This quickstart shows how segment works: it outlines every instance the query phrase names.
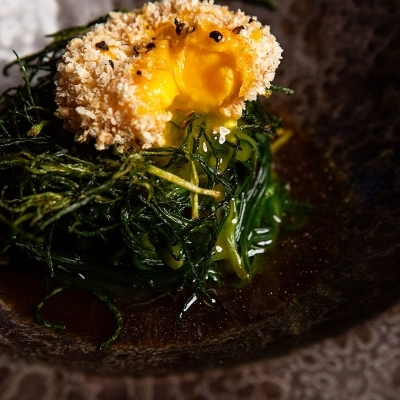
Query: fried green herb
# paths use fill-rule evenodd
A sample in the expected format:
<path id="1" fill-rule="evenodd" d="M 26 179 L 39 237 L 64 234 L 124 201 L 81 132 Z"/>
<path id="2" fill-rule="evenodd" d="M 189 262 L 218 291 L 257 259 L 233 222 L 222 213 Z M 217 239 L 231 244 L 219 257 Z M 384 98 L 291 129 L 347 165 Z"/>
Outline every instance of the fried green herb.
<path id="1" fill-rule="evenodd" d="M 205 294 L 207 285 L 232 272 L 245 281 L 254 274 L 256 255 L 262 253 L 274 242 L 282 220 L 294 208 L 288 192 L 271 171 L 270 141 L 281 125 L 279 119 L 265 111 L 258 102 L 249 102 L 236 129 L 231 132 L 230 139 L 220 144 L 203 115 L 192 115 L 184 123 L 173 127 L 182 140 L 179 147 L 156 148 L 146 151 L 120 154 L 114 149 L 98 152 L 88 145 L 76 144 L 54 116 L 55 107 L 53 78 L 57 61 L 64 51 L 68 40 L 87 31 L 91 25 L 75 28 L 54 34 L 52 43 L 39 53 L 16 62 L 21 69 L 25 82 L 23 86 L 10 89 L 0 96 L 0 226 L 1 230 L 0 259 L 11 250 L 23 252 L 47 266 L 50 276 L 57 278 L 61 286 L 53 290 L 46 298 L 59 292 L 67 285 L 94 292 L 115 314 L 119 323 L 116 332 L 105 344 L 112 343 L 121 328 L 121 315 L 106 295 L 150 288 L 160 295 L 181 288 L 192 293 L 183 310 L 187 309 L 199 293 Z M 40 317 L 41 302 L 37 310 L 37 320 L 49 326 L 53 325 Z"/>

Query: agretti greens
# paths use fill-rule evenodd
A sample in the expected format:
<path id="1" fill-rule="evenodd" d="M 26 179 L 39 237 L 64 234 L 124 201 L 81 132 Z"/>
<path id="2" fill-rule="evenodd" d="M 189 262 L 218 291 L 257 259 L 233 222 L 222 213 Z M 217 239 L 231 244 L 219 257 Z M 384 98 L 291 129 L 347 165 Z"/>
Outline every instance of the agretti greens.
<path id="1" fill-rule="evenodd" d="M 96 151 L 92 146 L 75 143 L 55 115 L 53 78 L 58 60 L 68 40 L 87 31 L 91 25 L 62 31 L 53 36 L 53 42 L 40 53 L 15 62 L 22 71 L 24 85 L 7 90 L 0 98 L 0 258 L 11 252 L 14 256 L 22 252 L 46 267 L 50 276 L 60 280 L 60 291 L 67 285 L 91 291 L 107 303 L 120 319 L 120 315 L 104 293 L 121 293 L 149 288 L 160 294 L 167 293 L 179 287 L 191 293 L 205 293 L 206 286 L 231 274 L 248 281 L 255 272 L 255 258 L 274 243 L 278 231 L 293 207 L 288 191 L 272 172 L 270 143 L 281 126 L 280 120 L 266 111 L 258 102 L 248 102 L 236 129 L 231 132 L 229 139 L 221 143 L 208 124 L 206 116 L 197 114 L 183 115 L 181 121 L 172 128 L 181 139 L 180 147 L 155 148 L 145 151 L 120 154 L 114 149 Z M 272 90 L 282 91 L 281 87 L 273 85 Z M 45 324 L 39 313 L 38 320 Z"/>

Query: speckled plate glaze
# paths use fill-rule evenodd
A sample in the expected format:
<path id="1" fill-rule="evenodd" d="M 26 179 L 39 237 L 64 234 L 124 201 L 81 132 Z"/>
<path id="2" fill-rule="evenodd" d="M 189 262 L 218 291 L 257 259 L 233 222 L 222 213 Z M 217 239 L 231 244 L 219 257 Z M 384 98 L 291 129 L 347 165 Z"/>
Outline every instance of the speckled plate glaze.
<path id="1" fill-rule="evenodd" d="M 337 261 L 327 268 L 310 288 L 269 318 L 217 340 L 189 345 L 155 349 L 107 349 L 100 353 L 93 344 L 59 335 L 11 312 L 10 307 L 0 299 L 0 394 L 2 399 L 64 400 L 97 399 L 263 399 L 397 399 L 400 381 L 400 308 L 396 303 L 400 296 L 400 165 L 399 161 L 400 47 L 400 3 L 395 0 L 382 1 L 292 0 L 282 2 L 275 13 L 237 2 L 229 2 L 232 8 L 240 7 L 269 25 L 284 49 L 284 58 L 276 79 L 276 83 L 296 89 L 293 97 L 276 96 L 276 108 L 291 116 L 305 131 L 314 130 L 315 138 L 347 174 L 352 194 L 349 205 L 350 215 L 337 223 L 346 225 L 346 242 Z"/>

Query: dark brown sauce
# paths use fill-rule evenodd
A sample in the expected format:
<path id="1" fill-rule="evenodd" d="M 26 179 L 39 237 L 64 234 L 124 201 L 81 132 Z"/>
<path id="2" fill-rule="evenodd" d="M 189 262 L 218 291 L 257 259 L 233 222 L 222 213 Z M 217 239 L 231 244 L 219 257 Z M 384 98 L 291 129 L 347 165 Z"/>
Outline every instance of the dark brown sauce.
<path id="1" fill-rule="evenodd" d="M 194 343 L 218 338 L 247 327 L 273 315 L 316 284 L 320 274 L 336 262 L 346 239 L 345 225 L 340 222 L 345 216 L 343 204 L 345 195 L 343 182 L 336 166 L 313 142 L 306 138 L 295 137 L 276 154 L 274 161 L 275 169 L 282 178 L 290 184 L 293 197 L 302 202 L 308 202 L 315 206 L 315 211 L 305 228 L 295 232 L 281 232 L 275 247 L 264 255 L 261 261 L 261 271 L 250 284 L 242 288 L 235 288 L 225 283 L 209 290 L 213 298 L 217 299 L 217 305 L 211 306 L 207 298 L 198 299 L 179 320 L 178 316 L 187 298 L 168 295 L 150 304 L 131 307 L 131 300 L 128 296 L 115 299 L 123 314 L 124 322 L 122 331 L 114 346 L 165 346 L 177 344 Z M 62 334 L 71 334 L 99 343 L 111 335 L 115 327 L 115 317 L 97 297 L 83 291 L 65 290 L 44 303 L 42 315 L 53 322 L 63 324 L 67 327 Z M 36 305 L 48 292 L 49 286 L 43 271 L 28 264 L 20 266 L 10 265 L 0 267 L 0 295 L 19 315 L 33 320 Z"/>

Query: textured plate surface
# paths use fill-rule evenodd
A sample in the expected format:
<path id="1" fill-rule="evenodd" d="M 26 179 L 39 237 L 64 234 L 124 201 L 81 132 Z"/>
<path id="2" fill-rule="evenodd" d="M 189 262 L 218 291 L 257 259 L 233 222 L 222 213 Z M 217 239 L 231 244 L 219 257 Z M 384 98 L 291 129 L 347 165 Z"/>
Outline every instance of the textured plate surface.
<path id="1" fill-rule="evenodd" d="M 346 223 L 349 234 L 340 259 L 326 271 L 310 289 L 270 319 L 263 321 L 220 342 L 167 350 L 125 354 L 108 351 L 99 356 L 91 344 L 72 342 L 11 313 L 7 305 L 0 301 L 0 392 L 4 400 L 21 398 L 42 399 L 159 399 L 177 398 L 200 399 L 227 398 L 259 399 L 350 398 L 396 399 L 400 382 L 400 306 L 388 307 L 398 300 L 400 277 L 400 207 L 399 124 L 400 30 L 398 24 L 400 5 L 397 1 L 282 0 L 278 11 L 273 13 L 237 2 L 229 2 L 232 8 L 239 7 L 269 24 L 285 51 L 276 82 L 296 89 L 293 97 L 277 96 L 277 108 L 292 116 L 301 126 L 314 128 L 318 140 L 348 175 L 354 195 L 350 203 L 351 217 L 337 223 Z M 83 22 L 70 1 L 59 2 L 60 16 L 56 24 Z M 114 6 L 105 1 L 96 5 L 99 14 Z M 169 373 L 164 377 L 151 376 L 159 366 Z M 79 2 L 89 17 L 93 3 Z M 177 372 L 202 365 L 208 367 L 192 372 Z M 134 377 L 141 370 L 145 376 Z M 64 15 L 69 21 L 60 22 Z"/>

